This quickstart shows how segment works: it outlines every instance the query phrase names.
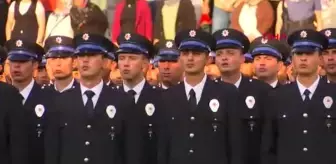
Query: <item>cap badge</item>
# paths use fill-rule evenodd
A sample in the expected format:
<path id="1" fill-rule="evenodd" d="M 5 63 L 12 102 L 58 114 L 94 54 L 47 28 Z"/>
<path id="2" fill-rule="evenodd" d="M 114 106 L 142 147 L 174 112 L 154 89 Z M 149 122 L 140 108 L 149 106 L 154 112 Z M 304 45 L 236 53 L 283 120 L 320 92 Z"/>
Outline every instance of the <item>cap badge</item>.
<path id="1" fill-rule="evenodd" d="M 57 37 L 56 40 L 57 43 L 60 44 L 62 43 L 62 38 L 61 37 Z"/>
<path id="2" fill-rule="evenodd" d="M 196 31 L 195 30 L 191 30 L 189 33 L 190 38 L 191 37 L 195 37 L 196 35 Z"/>
<path id="3" fill-rule="evenodd" d="M 21 40 L 17 40 L 16 43 L 17 48 L 18 47 L 22 47 L 23 43 Z"/>
<path id="4" fill-rule="evenodd" d="M 171 41 L 168 41 L 166 44 L 167 49 L 168 48 L 172 48 L 173 44 Z"/>
<path id="5" fill-rule="evenodd" d="M 307 32 L 305 31 L 301 31 L 300 35 L 302 39 L 303 38 L 306 38 L 307 36 Z"/>
<path id="6" fill-rule="evenodd" d="M 330 30 L 326 30 L 325 32 L 325 36 L 330 37 L 331 33 L 331 31 Z"/>
<path id="7" fill-rule="evenodd" d="M 82 39 L 83 37 L 83 40 L 87 41 L 89 39 L 89 35 L 87 34 L 83 34 Z"/>
<path id="8" fill-rule="evenodd" d="M 124 37 L 127 41 L 128 40 L 131 38 L 131 34 L 130 33 L 126 33 Z"/>
<path id="9" fill-rule="evenodd" d="M 268 41 L 268 39 L 262 38 L 261 41 L 261 43 L 266 44 Z"/>
<path id="10" fill-rule="evenodd" d="M 227 30 L 223 30 L 222 35 L 225 37 L 229 35 L 229 31 Z"/>

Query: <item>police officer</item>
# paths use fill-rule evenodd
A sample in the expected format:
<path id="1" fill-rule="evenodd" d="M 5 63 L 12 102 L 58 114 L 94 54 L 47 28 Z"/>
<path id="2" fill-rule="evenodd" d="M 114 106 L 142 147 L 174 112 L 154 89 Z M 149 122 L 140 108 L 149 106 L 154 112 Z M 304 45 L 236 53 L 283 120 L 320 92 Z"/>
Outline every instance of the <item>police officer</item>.
<path id="1" fill-rule="evenodd" d="M 115 56 L 116 55 L 112 52 L 110 52 L 107 57 L 106 60 L 103 70 L 103 81 L 110 87 L 114 87 L 115 85 L 110 78 L 111 68 L 114 66 L 112 65 L 116 65 Z M 114 47 L 114 49 L 116 49 L 114 44 L 112 42 L 112 44 Z"/>
<path id="2" fill-rule="evenodd" d="M 255 67 L 255 73 L 257 78 L 262 81 L 270 85 L 274 88 L 277 88 L 281 86 L 281 85 L 278 79 L 278 73 L 281 68 L 286 60 L 289 54 L 290 53 L 289 48 L 284 42 L 274 39 L 269 39 L 271 40 L 261 37 L 260 37 L 256 39 L 251 43 L 251 49 L 250 47 L 251 54 L 254 60 L 253 60 Z"/>
<path id="3" fill-rule="evenodd" d="M 53 90 L 60 92 L 60 93 L 72 88 L 78 86 L 78 82 L 73 78 L 72 71 L 75 66 L 75 60 L 74 55 L 75 49 L 73 41 L 73 39 L 65 36 L 51 36 L 46 39 L 45 44 L 46 55 L 47 63 L 50 69 L 51 69 L 52 75 L 54 78 L 54 83 L 44 87 L 46 87 Z"/>
<path id="4" fill-rule="evenodd" d="M 273 163 L 282 164 L 295 164 L 299 163 L 312 164 L 316 163 L 323 164 L 330 164 L 336 162 L 336 158 L 334 153 L 336 150 L 336 143 L 335 132 L 336 128 L 335 121 L 335 114 L 336 108 L 335 104 L 336 94 L 336 88 L 334 84 L 329 84 L 319 78 L 318 71 L 319 64 L 322 53 L 328 46 L 328 39 L 322 34 L 314 30 L 305 29 L 296 31 L 289 36 L 288 43 L 292 49 L 292 62 L 294 67 L 297 72 L 297 78 L 295 82 L 283 86 L 276 90 L 273 98 L 271 112 L 268 116 L 265 125 L 263 141 L 263 155 L 264 163 L 273 164 Z"/>
<path id="5" fill-rule="evenodd" d="M 18 39 L 6 41 L 6 47 L 8 51 L 8 57 L 13 86 L 19 90 L 23 98 L 22 103 L 24 105 L 25 119 L 27 127 L 28 133 L 28 158 L 29 156 L 28 163 L 31 164 L 44 164 L 44 128 L 45 130 L 47 116 L 49 112 L 49 108 L 51 104 L 52 96 L 50 93 L 42 89 L 36 82 L 33 78 L 34 70 L 36 70 L 42 58 L 44 51 L 42 47 L 37 44 Z"/>
<path id="6" fill-rule="evenodd" d="M 266 98 L 270 87 L 266 84 L 260 81 L 241 75 L 240 70 L 241 64 L 244 63 L 245 58 L 244 54 L 248 51 L 250 43 L 247 37 L 242 33 L 233 29 L 222 29 L 213 34 L 216 40 L 216 63 L 221 73 L 221 77 L 219 80 L 229 83 L 234 84 L 239 90 L 238 108 L 241 121 L 244 126 L 243 132 L 244 140 L 244 149 L 247 156 L 245 163 L 248 164 L 260 164 L 260 157 L 261 133 L 263 118 L 263 112 L 268 109 L 265 109 Z"/>
<path id="7" fill-rule="evenodd" d="M 117 87 L 124 92 L 128 93 L 133 99 L 136 104 L 136 110 L 131 111 L 141 120 L 141 127 L 142 133 L 137 135 L 145 141 L 144 145 L 142 149 L 144 162 L 143 160 L 142 163 L 151 164 L 157 164 L 157 135 L 158 131 L 157 118 L 157 114 L 160 110 L 160 90 L 154 86 L 152 86 L 146 81 L 143 69 L 147 67 L 149 60 L 153 54 L 153 46 L 151 42 L 147 39 L 139 34 L 133 33 L 127 33 L 121 34 L 118 38 L 118 43 L 119 47 L 116 52 L 118 59 L 118 66 L 120 70 L 123 81 L 122 87 Z"/>
<path id="8" fill-rule="evenodd" d="M 237 111 L 236 107 L 238 94 L 237 89 L 231 84 L 215 82 L 207 77 L 203 71 L 209 57 L 209 52 L 215 49 L 215 41 L 211 34 L 200 30 L 191 29 L 178 32 L 175 38 L 175 42 L 180 51 L 180 57 L 181 63 L 184 68 L 185 79 L 179 84 L 170 88 L 163 93 L 164 109 L 164 113 L 160 120 L 162 121 L 159 138 L 159 164 L 164 163 L 204 164 L 205 163 L 221 163 L 225 164 L 232 163 L 243 163 L 241 140 L 241 126 L 235 113 Z"/>
<path id="9" fill-rule="evenodd" d="M 102 79 L 102 74 L 104 62 L 106 62 L 107 54 L 114 51 L 111 42 L 103 36 L 99 35 L 85 33 L 74 37 L 76 48 L 75 54 L 77 57 L 79 74 L 80 72 L 79 86 L 68 90 L 62 93 L 55 101 L 55 108 L 51 109 L 54 112 L 50 121 L 50 125 L 47 129 L 46 140 L 46 164 L 92 163 L 97 164 L 123 163 L 136 164 L 140 163 L 140 144 L 141 139 L 136 135 L 140 134 L 138 124 L 137 118 L 133 118 L 130 110 L 134 109 L 134 104 L 130 98 L 124 93 L 113 89 L 105 84 Z"/>
<path id="10" fill-rule="evenodd" d="M 38 66 L 38 67 L 35 79 L 37 84 L 42 85 L 47 85 L 51 82 L 50 81 L 46 68 L 46 62 L 47 62 L 45 58 L 46 57 L 42 57 L 42 59 Z"/>
<path id="11" fill-rule="evenodd" d="M 22 98 L 20 94 L 17 89 L 10 85 L 0 81 L 0 98 L 1 102 L 0 113 L 1 117 L 0 118 L 0 126 L 3 128 L 0 128 L 0 164 L 27 164 L 27 137 L 25 123 L 21 120 L 25 120 L 25 116 L 23 110 L 22 102 Z M 4 50 L 2 55 L 0 55 L 0 60 L 2 61 L 6 60 L 7 55 Z"/>
<path id="12" fill-rule="evenodd" d="M 321 33 L 325 35 L 328 38 L 329 42 L 328 49 L 326 50 L 322 53 L 323 63 L 323 67 L 325 70 L 327 75 L 326 76 L 327 81 L 330 82 L 336 83 L 336 28 L 329 28 L 321 31 Z"/>
<path id="13" fill-rule="evenodd" d="M 158 46 L 159 46 L 157 54 L 158 60 L 158 64 L 159 74 L 161 82 L 159 86 L 164 89 L 168 89 L 170 87 L 175 85 L 182 80 L 183 72 L 183 70 L 178 60 L 179 60 L 179 52 L 173 40 L 168 40 L 164 42 L 159 42 Z"/>

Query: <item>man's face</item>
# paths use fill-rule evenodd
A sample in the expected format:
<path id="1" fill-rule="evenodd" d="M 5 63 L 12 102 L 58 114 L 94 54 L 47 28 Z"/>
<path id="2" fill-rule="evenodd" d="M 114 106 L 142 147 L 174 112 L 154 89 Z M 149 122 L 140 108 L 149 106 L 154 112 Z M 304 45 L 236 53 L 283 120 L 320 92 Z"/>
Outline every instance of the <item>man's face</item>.
<path id="1" fill-rule="evenodd" d="M 104 55 L 94 54 L 96 55 L 91 55 L 79 56 L 78 59 L 78 68 L 81 78 L 90 78 L 100 76 L 102 75 L 103 67 L 106 61 L 106 59 L 102 56 Z"/>
<path id="2" fill-rule="evenodd" d="M 334 76 L 336 76 L 336 49 L 329 49 L 325 51 L 322 54 L 323 63 L 323 67 L 327 74 Z"/>
<path id="3" fill-rule="evenodd" d="M 267 55 L 259 55 L 255 57 L 254 58 L 253 63 L 255 68 L 255 72 L 256 76 L 260 79 L 263 79 L 272 77 L 276 77 L 281 67 L 282 63 L 283 62 L 279 62 L 277 58 Z"/>
<path id="4" fill-rule="evenodd" d="M 121 75 L 124 80 L 130 80 L 134 79 L 139 76 L 139 75 L 144 77 L 144 71 L 143 71 L 148 65 L 148 59 L 146 59 L 143 55 L 135 54 L 123 53 L 118 55 L 118 66 L 120 70 Z"/>
<path id="5" fill-rule="evenodd" d="M 46 69 L 44 68 L 39 68 L 37 72 L 36 78 L 35 79 L 37 83 L 41 85 L 45 84 L 49 84 L 50 82 L 50 80 Z"/>
<path id="6" fill-rule="evenodd" d="M 209 58 L 208 53 L 204 52 L 186 51 L 181 51 L 180 53 L 180 57 L 181 65 L 185 72 L 185 73 L 190 74 L 200 74 L 198 73 L 204 72 L 204 68 L 207 63 L 208 59 Z"/>
<path id="7" fill-rule="evenodd" d="M 13 81 L 16 82 L 25 82 L 32 79 L 33 77 L 34 70 L 36 70 L 38 66 L 37 62 L 31 61 L 9 61 L 10 73 L 11 76 Z"/>
<path id="8" fill-rule="evenodd" d="M 240 71 L 240 67 L 242 63 L 243 64 L 245 59 L 243 55 L 242 54 L 241 50 L 237 49 L 221 49 L 216 51 L 216 64 L 219 69 L 221 73 L 225 73 L 238 72 Z"/>
<path id="9" fill-rule="evenodd" d="M 160 61 L 158 65 L 160 77 L 161 81 L 166 84 L 174 84 L 179 81 L 180 81 L 183 73 L 183 68 L 182 70 L 181 65 L 179 61 L 180 60 L 175 60 L 177 61 Z"/>
<path id="10" fill-rule="evenodd" d="M 293 54 L 292 60 L 293 64 L 295 70 L 298 75 L 310 75 L 315 74 L 317 73 L 321 58 L 319 55 L 319 52 L 315 51 L 316 52 L 308 53 L 297 53 Z"/>
<path id="11" fill-rule="evenodd" d="M 65 58 L 51 58 L 47 59 L 47 62 L 50 69 L 51 69 L 52 75 L 55 79 L 61 80 L 69 77 L 72 76 L 72 71 L 74 67 L 73 57 L 67 57 Z"/>

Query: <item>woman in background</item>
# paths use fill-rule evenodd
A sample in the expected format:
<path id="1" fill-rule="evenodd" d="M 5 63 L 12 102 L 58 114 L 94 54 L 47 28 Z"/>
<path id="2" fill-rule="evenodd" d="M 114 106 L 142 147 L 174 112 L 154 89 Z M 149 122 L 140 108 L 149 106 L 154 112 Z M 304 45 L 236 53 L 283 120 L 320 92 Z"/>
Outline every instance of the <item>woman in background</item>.
<path id="1" fill-rule="evenodd" d="M 115 44 L 117 39 L 117 38 L 120 34 L 121 33 L 125 32 L 126 33 L 137 33 L 146 37 L 147 39 L 152 40 L 153 31 L 152 28 L 152 17 L 150 8 L 148 4 L 145 0 L 124 0 L 117 4 L 115 12 L 114 17 L 112 28 L 112 39 L 111 39 Z"/>
<path id="2" fill-rule="evenodd" d="M 45 13 L 44 8 L 41 2 L 37 0 L 17 0 L 12 2 L 9 8 L 7 21 L 6 28 L 6 39 L 9 40 L 13 38 L 21 38 L 31 42 L 35 42 L 42 45 L 44 39 L 45 27 Z"/>

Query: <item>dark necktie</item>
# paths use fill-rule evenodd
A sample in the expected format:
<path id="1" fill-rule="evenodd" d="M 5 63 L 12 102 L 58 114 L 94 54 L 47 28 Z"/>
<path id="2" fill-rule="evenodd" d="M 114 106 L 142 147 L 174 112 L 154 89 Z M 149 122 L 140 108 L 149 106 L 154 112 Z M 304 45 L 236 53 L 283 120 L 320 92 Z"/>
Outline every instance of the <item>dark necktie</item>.
<path id="1" fill-rule="evenodd" d="M 136 92 L 134 90 L 130 90 L 127 92 L 133 99 L 134 104 L 135 102 L 135 98 Z"/>
<path id="2" fill-rule="evenodd" d="M 309 95 L 312 93 L 307 89 L 306 89 L 303 94 L 304 94 L 305 98 L 304 99 L 304 103 L 309 103 L 310 99 Z"/>
<path id="3" fill-rule="evenodd" d="M 86 104 L 85 103 L 85 108 L 87 109 L 89 116 L 92 116 L 94 112 L 94 106 L 93 101 L 92 99 L 95 94 L 93 91 L 89 90 L 85 91 L 84 93 L 87 97 L 88 98 Z"/>
<path id="4" fill-rule="evenodd" d="M 192 88 L 189 92 L 189 105 L 192 111 L 196 110 L 197 104 L 196 98 L 196 94 L 194 90 Z"/>

